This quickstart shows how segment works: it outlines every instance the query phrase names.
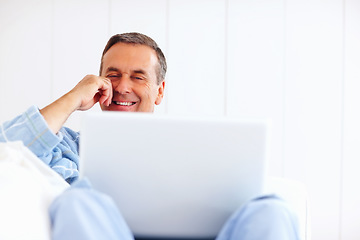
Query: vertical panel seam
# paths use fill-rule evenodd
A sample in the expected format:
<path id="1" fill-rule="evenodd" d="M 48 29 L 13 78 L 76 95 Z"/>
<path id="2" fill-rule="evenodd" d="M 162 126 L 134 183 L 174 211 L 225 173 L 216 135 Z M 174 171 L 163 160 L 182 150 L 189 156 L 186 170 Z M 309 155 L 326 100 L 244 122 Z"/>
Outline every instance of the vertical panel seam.
<path id="1" fill-rule="evenodd" d="M 339 240 L 341 240 L 342 235 L 343 217 L 343 193 L 344 195 L 343 188 L 343 175 L 344 153 L 344 139 L 345 107 L 345 72 L 346 64 L 345 66 L 346 56 L 346 28 L 346 0 L 342 0 L 342 67 L 341 92 L 341 96 L 340 125 L 340 168 L 339 173 L 340 177 L 339 192 L 339 234 Z"/>
<path id="2" fill-rule="evenodd" d="M 54 1 L 56 0 L 52 0 L 50 4 L 51 4 L 51 9 L 50 24 L 51 28 L 50 33 L 50 97 L 49 102 L 52 102 L 54 98 L 54 57 L 54 33 L 55 35 L 54 30 L 55 26 L 54 22 L 55 10 L 55 5 Z"/>
<path id="3" fill-rule="evenodd" d="M 111 36 L 112 28 L 112 13 L 111 8 L 112 4 L 112 0 L 108 0 L 108 38 L 112 37 Z"/>
<path id="4" fill-rule="evenodd" d="M 166 44 L 165 48 L 166 47 L 167 54 L 166 55 L 167 63 L 169 58 L 170 39 L 170 3 L 169 1 L 171 0 L 166 0 L 166 17 L 165 22 L 166 20 L 165 32 L 166 36 L 165 38 Z M 165 113 L 168 114 L 169 112 L 169 108 L 168 99 L 169 99 L 167 96 L 167 101 L 165 101 Z M 170 92 L 168 91 L 164 92 L 166 93 Z M 168 76 L 168 73 L 167 74 Z"/>
<path id="5" fill-rule="evenodd" d="M 229 0 L 225 0 L 225 7 L 224 26 L 224 116 L 227 116 L 228 114 L 228 37 L 229 11 Z"/>
<path id="6" fill-rule="evenodd" d="M 287 71 L 287 66 L 286 62 L 287 60 L 286 56 L 287 50 L 287 39 L 286 35 L 287 35 L 286 29 L 287 21 L 286 15 L 287 7 L 286 0 L 283 0 L 283 80 L 283 100 L 282 121 L 283 119 L 282 128 L 282 157 L 282 164 L 281 173 L 284 178 L 285 176 L 285 143 L 286 133 L 285 135 L 286 127 L 286 85 L 286 79 L 287 81 L 286 75 Z"/>

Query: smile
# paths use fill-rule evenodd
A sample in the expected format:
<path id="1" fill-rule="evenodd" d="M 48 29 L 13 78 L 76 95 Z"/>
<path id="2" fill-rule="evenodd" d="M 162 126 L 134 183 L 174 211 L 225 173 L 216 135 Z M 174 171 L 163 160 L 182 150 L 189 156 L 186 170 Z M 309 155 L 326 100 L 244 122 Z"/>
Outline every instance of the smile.
<path id="1" fill-rule="evenodd" d="M 135 102 L 123 102 L 113 101 L 114 104 L 122 106 L 131 106 L 137 103 Z"/>

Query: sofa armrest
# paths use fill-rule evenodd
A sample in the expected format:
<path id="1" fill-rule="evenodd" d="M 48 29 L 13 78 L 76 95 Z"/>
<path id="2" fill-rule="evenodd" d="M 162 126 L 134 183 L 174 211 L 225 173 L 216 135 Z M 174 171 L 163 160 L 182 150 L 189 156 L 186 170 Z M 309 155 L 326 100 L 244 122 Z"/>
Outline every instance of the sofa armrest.
<path id="1" fill-rule="evenodd" d="M 290 179 L 278 177 L 269 177 L 265 187 L 265 194 L 275 194 L 284 199 L 289 205 L 298 217 L 300 240 L 311 240 L 310 227 L 310 216 L 308 198 L 307 192 L 306 188 L 304 184 L 298 181 Z"/>

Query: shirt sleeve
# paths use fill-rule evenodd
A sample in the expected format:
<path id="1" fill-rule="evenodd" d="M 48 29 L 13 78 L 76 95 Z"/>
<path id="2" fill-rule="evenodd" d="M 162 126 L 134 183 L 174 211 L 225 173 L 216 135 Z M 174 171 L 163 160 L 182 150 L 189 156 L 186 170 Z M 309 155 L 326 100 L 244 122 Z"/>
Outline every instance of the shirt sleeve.
<path id="1" fill-rule="evenodd" d="M 36 106 L 31 106 L 27 111 L 11 120 L 0 125 L 0 142 L 17 141 L 21 141 L 37 156 L 45 163 L 62 176 L 66 181 L 70 183 L 79 177 L 78 168 L 79 158 L 78 154 L 79 150 L 79 133 L 64 127 L 55 135 L 49 128 L 45 120 Z"/>

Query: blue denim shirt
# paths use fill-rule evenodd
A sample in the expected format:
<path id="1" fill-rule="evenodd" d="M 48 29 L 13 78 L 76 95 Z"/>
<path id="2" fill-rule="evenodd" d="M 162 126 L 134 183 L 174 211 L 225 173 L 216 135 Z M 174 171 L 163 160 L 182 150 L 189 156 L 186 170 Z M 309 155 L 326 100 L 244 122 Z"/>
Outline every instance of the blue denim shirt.
<path id="1" fill-rule="evenodd" d="M 36 106 L 31 106 L 27 111 L 11 120 L 0 125 L 0 142 L 15 141 L 21 141 L 37 156 L 45 163 L 62 176 L 67 182 L 71 183 L 78 178 L 79 174 L 78 170 L 79 158 L 79 133 L 68 128 L 64 127 L 55 135 L 49 128 L 45 120 Z"/>

